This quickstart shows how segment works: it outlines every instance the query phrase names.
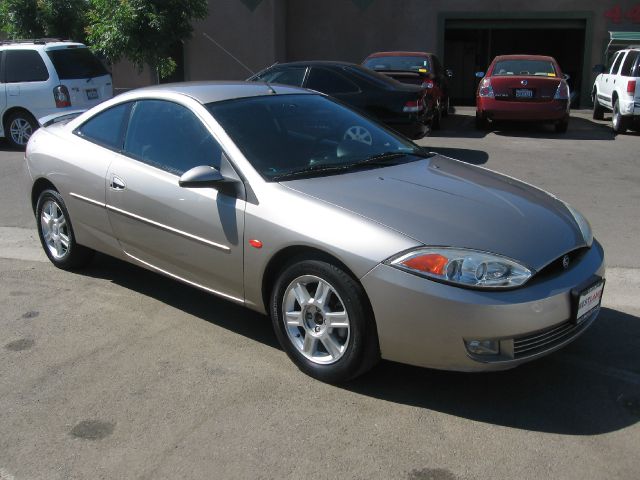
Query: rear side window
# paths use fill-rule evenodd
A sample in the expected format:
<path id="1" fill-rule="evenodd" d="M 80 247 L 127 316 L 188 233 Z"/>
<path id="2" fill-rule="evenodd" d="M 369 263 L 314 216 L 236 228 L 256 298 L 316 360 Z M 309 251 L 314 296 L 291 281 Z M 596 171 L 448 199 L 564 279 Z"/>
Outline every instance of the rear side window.
<path id="1" fill-rule="evenodd" d="M 49 79 L 49 74 L 43 60 L 38 52 L 34 50 L 7 50 L 5 53 L 5 73 L 6 83 L 30 82 L 45 81 Z"/>
<path id="2" fill-rule="evenodd" d="M 222 151 L 220 146 L 198 118 L 190 110 L 183 106 L 169 101 L 153 100 L 144 100 L 136 103 L 132 112 L 125 140 L 124 151 L 133 158 L 176 175 L 180 175 L 186 171 L 196 166 L 207 165 L 220 168 Z"/>
<path id="3" fill-rule="evenodd" d="M 114 150 L 120 150 L 122 147 L 122 141 L 127 117 L 132 103 L 125 103 L 111 108 L 104 111 L 91 118 L 81 126 L 75 130 L 76 134 L 90 141 Z"/>
<path id="4" fill-rule="evenodd" d="M 60 80 L 79 79 L 96 77 L 108 74 L 107 70 L 88 48 L 63 48 L 65 49 L 48 50 L 47 54 L 51 60 L 56 70 Z"/>
<path id="5" fill-rule="evenodd" d="M 349 93 L 358 92 L 359 88 L 356 84 L 347 79 L 343 76 L 327 69 L 314 67 L 311 71 L 307 84 L 307 88 L 331 95 L 332 94 Z"/>
<path id="6" fill-rule="evenodd" d="M 259 76 L 258 79 L 270 83 L 277 83 L 294 86 L 302 86 L 306 68 L 302 67 L 292 67 L 294 68 L 280 69 L 269 71 Z"/>
<path id="7" fill-rule="evenodd" d="M 640 76 L 637 67 L 635 70 L 634 68 L 640 52 L 636 51 L 629 51 L 624 61 L 620 75 L 629 77 L 634 76 Z"/>

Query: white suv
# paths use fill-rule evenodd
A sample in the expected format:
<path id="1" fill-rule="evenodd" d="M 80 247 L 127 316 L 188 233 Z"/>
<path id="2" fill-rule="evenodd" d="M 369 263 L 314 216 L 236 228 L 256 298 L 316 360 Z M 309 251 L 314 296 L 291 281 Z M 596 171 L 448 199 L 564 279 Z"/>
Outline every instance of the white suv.
<path id="1" fill-rule="evenodd" d="M 614 54 L 611 66 L 607 72 L 603 65 L 597 65 L 593 70 L 599 73 L 595 80 L 592 92 L 593 108 L 593 119 L 603 120 L 605 109 L 613 111 L 612 124 L 613 130 L 617 133 L 623 132 L 630 128 L 637 127 L 640 122 L 640 47 L 629 47 Z"/>
<path id="2" fill-rule="evenodd" d="M 101 63 L 84 44 L 65 41 L 32 40 L 34 41 L 0 41 L 0 137 L 6 137 L 11 145 L 17 148 L 24 148 L 32 133 L 39 127 L 41 119 L 50 115 L 67 111 L 89 108 L 113 96 L 112 77 Z"/>

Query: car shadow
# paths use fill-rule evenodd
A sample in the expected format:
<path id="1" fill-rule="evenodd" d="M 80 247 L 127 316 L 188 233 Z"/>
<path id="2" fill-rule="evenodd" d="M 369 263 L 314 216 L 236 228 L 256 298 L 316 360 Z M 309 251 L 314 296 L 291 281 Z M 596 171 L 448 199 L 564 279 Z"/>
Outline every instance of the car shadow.
<path id="1" fill-rule="evenodd" d="M 636 347 L 640 341 L 640 318 L 613 309 L 603 308 L 599 318 L 587 332 L 568 347 L 543 359 L 503 372 L 470 374 L 440 371 L 383 361 L 367 374 L 339 387 L 358 394 L 394 403 L 432 410 L 471 420 L 525 430 L 574 435 L 604 434 L 628 427 L 640 421 L 640 350 Z M 148 296 L 196 317 L 273 348 L 281 349 L 267 317 L 215 296 L 122 261 L 98 254 L 90 266 L 81 271 L 84 275 L 107 280 L 140 294 Z"/>

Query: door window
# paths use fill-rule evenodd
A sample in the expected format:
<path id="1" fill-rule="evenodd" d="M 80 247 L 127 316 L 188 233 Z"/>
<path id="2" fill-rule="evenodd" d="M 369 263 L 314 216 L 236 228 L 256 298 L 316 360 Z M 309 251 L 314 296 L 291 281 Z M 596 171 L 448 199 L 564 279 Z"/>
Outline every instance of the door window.
<path id="1" fill-rule="evenodd" d="M 176 175 L 180 175 L 186 171 L 196 166 L 207 165 L 220 168 L 222 149 L 202 123 L 188 108 L 172 102 L 159 100 L 146 100 L 137 102 L 133 108 L 124 144 L 125 153 L 138 160 Z"/>
<path id="2" fill-rule="evenodd" d="M 108 109 L 94 116 L 74 131 L 79 136 L 93 142 L 111 149 L 119 151 L 122 147 L 123 134 L 126 127 L 126 121 L 131 103 L 124 103 Z"/>
<path id="3" fill-rule="evenodd" d="M 308 88 L 330 95 L 344 93 L 354 93 L 359 91 L 358 86 L 343 76 L 337 73 L 324 68 L 312 68 L 307 85 Z"/>
<path id="4" fill-rule="evenodd" d="M 624 56 L 624 52 L 620 52 L 612 65 L 609 73 L 615 76 L 618 72 L 620 64 L 621 63 Z"/>
<path id="5" fill-rule="evenodd" d="M 636 51 L 629 51 L 624 61 L 620 75 L 629 77 L 638 75 L 638 72 L 633 72 L 633 68 L 639 56 L 640 52 Z"/>
<path id="6" fill-rule="evenodd" d="M 46 81 L 49 77 L 48 71 L 39 53 L 34 50 L 7 50 L 5 54 L 5 75 L 7 83 Z"/>

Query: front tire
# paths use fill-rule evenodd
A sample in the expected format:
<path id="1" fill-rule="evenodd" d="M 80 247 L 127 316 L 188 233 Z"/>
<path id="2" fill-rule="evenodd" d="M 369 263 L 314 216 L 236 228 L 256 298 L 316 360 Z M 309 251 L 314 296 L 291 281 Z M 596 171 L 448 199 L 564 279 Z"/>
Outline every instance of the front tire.
<path id="1" fill-rule="evenodd" d="M 36 218 L 39 237 L 46 255 L 55 266 L 64 270 L 72 270 L 85 265 L 92 259 L 93 251 L 76 243 L 71 221 L 63 199 L 56 190 L 45 190 L 40 194 L 36 207 Z"/>
<path id="2" fill-rule="evenodd" d="M 619 104 L 619 100 L 617 98 L 614 103 L 613 109 L 612 120 L 612 127 L 613 131 L 617 134 L 626 132 L 628 126 L 628 122 L 626 118 L 624 118 L 620 112 Z"/>
<path id="3" fill-rule="evenodd" d="M 6 119 L 5 126 L 5 135 L 11 147 L 15 149 L 24 150 L 32 134 L 38 129 L 38 125 L 34 117 L 26 111 L 18 111 L 13 113 Z"/>
<path id="4" fill-rule="evenodd" d="M 593 94 L 593 111 L 592 118 L 596 120 L 603 120 L 605 111 L 603 106 L 600 105 L 598 100 L 597 98 L 597 94 L 595 91 Z"/>
<path id="5" fill-rule="evenodd" d="M 275 332 L 283 349 L 300 370 L 312 377 L 328 383 L 338 383 L 347 381 L 369 370 L 380 358 L 375 323 L 367 300 L 360 284 L 340 268 L 323 260 L 300 260 L 284 269 L 273 287 L 270 304 L 271 317 Z"/>

